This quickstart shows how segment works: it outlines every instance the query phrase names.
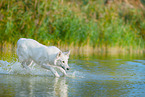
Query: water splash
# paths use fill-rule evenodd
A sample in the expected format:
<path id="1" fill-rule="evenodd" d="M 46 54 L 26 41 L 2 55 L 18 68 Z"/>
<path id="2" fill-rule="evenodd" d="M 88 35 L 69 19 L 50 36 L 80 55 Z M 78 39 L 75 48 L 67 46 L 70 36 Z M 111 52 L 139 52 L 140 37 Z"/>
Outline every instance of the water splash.
<path id="1" fill-rule="evenodd" d="M 3 74 L 9 74 L 9 72 L 11 69 L 11 64 L 9 62 L 0 60 L 0 73 Z"/>
<path id="2" fill-rule="evenodd" d="M 30 68 L 31 72 L 30 72 L 26 70 L 24 70 L 26 69 L 22 67 L 21 63 L 17 61 L 13 62 L 9 62 L 1 60 L 0 61 L 0 74 L 7 74 L 22 75 L 27 75 L 42 76 L 53 76 L 53 75 L 50 70 L 43 69 L 43 68 L 38 65 L 32 64 L 34 65 L 30 66 Z M 80 78 L 84 78 L 83 73 L 75 70 L 72 70 L 67 72 L 68 76 L 68 77 L 73 78 L 77 78 L 75 77 Z M 61 76 L 63 75 L 59 72 L 59 73 Z"/>
<path id="3" fill-rule="evenodd" d="M 37 66 L 35 65 L 30 66 L 31 72 L 29 72 L 22 67 L 21 63 L 17 61 L 15 62 L 9 62 L 1 60 L 0 61 L 0 74 L 14 74 L 29 75 L 42 75 L 46 76 L 44 75 L 52 76 L 51 72 L 48 70 L 46 70 L 42 68 L 38 65 Z"/>
<path id="4" fill-rule="evenodd" d="M 85 74 L 82 72 L 78 71 L 74 70 L 76 71 L 70 72 L 68 73 L 68 77 L 73 78 L 85 78 Z"/>

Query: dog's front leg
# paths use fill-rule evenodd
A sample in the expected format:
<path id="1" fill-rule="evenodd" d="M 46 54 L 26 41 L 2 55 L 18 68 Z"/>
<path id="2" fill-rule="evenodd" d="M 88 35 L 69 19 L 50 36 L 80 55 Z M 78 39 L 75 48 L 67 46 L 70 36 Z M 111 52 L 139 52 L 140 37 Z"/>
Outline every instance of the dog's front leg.
<path id="1" fill-rule="evenodd" d="M 66 71 L 62 68 L 61 67 L 57 67 L 66 77 L 67 75 Z"/>
<path id="2" fill-rule="evenodd" d="M 60 76 L 54 68 L 45 64 L 44 64 L 40 67 L 50 70 L 56 77 L 60 77 Z"/>

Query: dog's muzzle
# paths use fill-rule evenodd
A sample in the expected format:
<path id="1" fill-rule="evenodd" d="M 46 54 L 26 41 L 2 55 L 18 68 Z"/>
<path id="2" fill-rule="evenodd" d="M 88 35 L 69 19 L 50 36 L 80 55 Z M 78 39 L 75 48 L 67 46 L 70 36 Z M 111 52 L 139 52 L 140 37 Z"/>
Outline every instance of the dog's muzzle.
<path id="1" fill-rule="evenodd" d="M 65 70 L 70 70 L 70 68 L 65 68 L 64 66 L 60 66 Z"/>

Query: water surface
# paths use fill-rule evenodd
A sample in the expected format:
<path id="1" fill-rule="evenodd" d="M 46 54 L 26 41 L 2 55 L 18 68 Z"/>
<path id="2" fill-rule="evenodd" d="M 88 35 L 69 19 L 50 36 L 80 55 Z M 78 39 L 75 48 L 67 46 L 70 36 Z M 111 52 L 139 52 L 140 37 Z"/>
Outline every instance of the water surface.
<path id="1" fill-rule="evenodd" d="M 69 61 L 69 65 L 72 69 L 69 71 L 67 71 L 68 75 L 68 77 L 63 77 L 57 78 L 53 77 L 53 76 L 50 71 L 45 70 L 36 65 L 31 67 L 32 71 L 32 73 L 26 72 L 22 67 L 20 62 L 18 62 L 17 57 L 15 54 L 7 53 L 1 53 L 0 62 L 0 96 L 7 97 L 42 97 L 114 97 L 143 97 L 145 94 L 145 56 L 142 54 L 136 54 L 128 55 L 130 54 L 122 55 L 112 55 L 104 54 L 85 56 L 75 55 L 77 56 L 71 56 Z"/>

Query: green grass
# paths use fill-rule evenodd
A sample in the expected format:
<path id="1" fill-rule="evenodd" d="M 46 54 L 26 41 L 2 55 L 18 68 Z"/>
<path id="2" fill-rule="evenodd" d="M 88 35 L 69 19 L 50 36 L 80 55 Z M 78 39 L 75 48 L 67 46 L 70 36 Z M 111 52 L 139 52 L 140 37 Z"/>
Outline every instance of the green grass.
<path id="1" fill-rule="evenodd" d="M 118 47 L 129 48 L 140 49 L 145 47 L 145 10 L 139 7 L 135 7 L 131 8 L 127 6 L 122 3 L 112 3 L 110 7 L 110 5 L 104 5 L 101 1 L 97 0 L 96 1 L 90 0 L 77 1 L 73 0 L 67 1 L 69 0 L 63 0 L 63 2 L 56 0 L 1 0 L 0 7 L 0 42 L 1 44 L 5 43 L 9 43 L 16 44 L 17 40 L 22 37 L 32 38 L 44 44 L 51 45 L 57 45 L 62 44 L 60 45 L 75 46 L 84 46 L 88 45 L 94 48 L 97 47 Z"/>

